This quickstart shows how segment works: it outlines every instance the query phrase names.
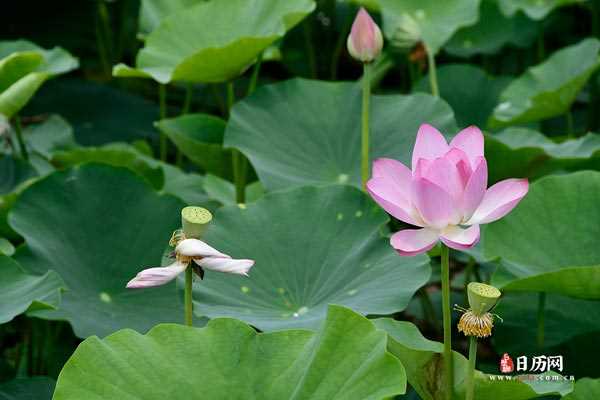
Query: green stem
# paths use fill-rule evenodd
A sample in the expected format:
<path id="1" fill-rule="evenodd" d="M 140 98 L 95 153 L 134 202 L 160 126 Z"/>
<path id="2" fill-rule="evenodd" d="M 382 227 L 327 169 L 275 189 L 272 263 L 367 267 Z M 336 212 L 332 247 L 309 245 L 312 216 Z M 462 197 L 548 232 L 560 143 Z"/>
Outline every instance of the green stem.
<path id="1" fill-rule="evenodd" d="M 263 56 L 262 52 L 258 58 L 255 64 L 250 80 L 249 87 L 248 86 L 247 96 L 251 95 L 255 90 L 257 86 L 258 81 L 258 77 L 259 77 L 262 64 Z"/>
<path id="2" fill-rule="evenodd" d="M 346 44 L 347 37 L 350 33 L 352 22 L 352 14 L 347 14 L 343 24 L 343 28 L 338 36 L 332 56 L 330 70 L 331 80 L 335 81 L 337 78 L 339 63 L 343 50 Z"/>
<path id="3" fill-rule="evenodd" d="M 453 388 L 453 367 L 452 362 L 451 327 L 450 291 L 449 255 L 449 248 L 443 244 L 441 244 L 441 273 L 442 295 L 444 343 L 444 366 L 445 372 L 444 376 L 445 382 L 445 391 L 446 399 L 450 400 L 452 398 Z"/>
<path id="4" fill-rule="evenodd" d="M 361 141 L 361 181 L 363 190 L 366 190 L 366 184 L 369 177 L 369 122 L 370 100 L 371 85 L 370 68 L 370 64 L 364 63 L 364 72 L 362 80 L 362 118 Z"/>
<path id="5" fill-rule="evenodd" d="M 466 380 L 466 400 L 474 400 L 474 377 L 476 364 L 477 350 L 477 336 L 471 336 L 469 342 L 469 359 L 467 375 Z"/>
<path id="6" fill-rule="evenodd" d="M 159 118 L 162 120 L 167 117 L 166 102 L 166 85 L 162 84 L 159 84 Z M 167 158 L 167 138 L 163 131 L 159 132 L 160 160 L 165 162 Z"/>
<path id="7" fill-rule="evenodd" d="M 310 19 L 306 19 L 303 24 L 303 30 L 306 48 L 309 64 L 312 79 L 317 79 L 317 66 L 315 50 L 313 43 L 312 34 L 312 30 L 310 24 L 312 22 Z"/>
<path id="8" fill-rule="evenodd" d="M 29 158 L 26 146 L 23 138 L 21 121 L 19 116 L 17 114 L 14 118 L 14 126 L 17 139 L 21 155 L 23 159 L 28 160 Z"/>
<path id="9" fill-rule="evenodd" d="M 112 63 L 113 59 L 112 52 L 112 32 L 110 26 L 111 26 L 109 12 L 106 4 L 103 0 L 98 2 L 97 17 L 98 19 L 96 25 L 96 38 L 100 60 L 106 77 L 110 77 L 112 74 Z"/>
<path id="10" fill-rule="evenodd" d="M 243 156 L 235 147 L 232 151 L 232 164 L 236 198 L 236 203 L 245 203 L 245 165 L 246 161 Z M 228 115 L 230 116 L 232 107 L 235 100 L 234 89 L 233 82 L 228 82 L 227 87 L 227 105 Z"/>
<path id="11" fill-rule="evenodd" d="M 568 110 L 565 115 L 566 118 L 567 132 L 569 138 L 573 138 L 575 137 L 574 130 L 574 124 L 572 112 Z"/>
<path id="12" fill-rule="evenodd" d="M 191 267 L 187 267 L 185 274 L 185 291 L 184 295 L 185 311 L 185 325 L 189 326 L 193 326 L 193 311 L 192 292 L 193 274 L 193 270 Z"/>
<path id="13" fill-rule="evenodd" d="M 540 292 L 538 298 L 537 323 L 537 344 L 539 349 L 542 349 L 544 347 L 545 335 L 545 313 L 546 293 Z"/>
<path id="14" fill-rule="evenodd" d="M 439 97 L 439 89 L 438 85 L 436 65 L 435 60 L 435 56 L 431 50 L 427 49 L 427 53 L 429 68 L 429 75 L 431 91 L 434 96 Z"/>
<path id="15" fill-rule="evenodd" d="M 189 113 L 191 107 L 193 96 L 193 84 L 189 82 L 186 86 L 185 93 L 184 101 L 181 113 L 181 115 L 184 115 Z"/>
<path id="16" fill-rule="evenodd" d="M 433 329 L 437 332 L 438 330 L 438 326 L 433 304 L 428 292 L 426 288 L 423 287 L 419 289 L 419 296 L 424 317 L 428 322 Z"/>

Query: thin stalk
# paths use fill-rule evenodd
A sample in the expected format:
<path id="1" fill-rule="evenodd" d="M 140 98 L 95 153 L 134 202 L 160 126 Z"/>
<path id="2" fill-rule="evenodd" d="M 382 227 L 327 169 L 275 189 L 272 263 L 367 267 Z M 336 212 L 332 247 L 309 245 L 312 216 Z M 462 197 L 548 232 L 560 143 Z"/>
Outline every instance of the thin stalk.
<path id="1" fill-rule="evenodd" d="M 431 91 L 433 96 L 439 97 L 439 89 L 438 85 L 436 65 L 435 60 L 435 56 L 431 50 L 427 49 L 427 53 L 429 69 L 429 75 Z"/>
<path id="2" fill-rule="evenodd" d="M 262 64 L 263 57 L 263 53 L 261 53 L 258 57 L 258 58 L 254 66 L 254 68 L 251 76 L 249 85 L 248 87 L 247 96 L 251 95 L 255 90 L 257 86 L 258 81 L 258 77 L 259 77 Z"/>
<path id="3" fill-rule="evenodd" d="M 468 368 L 466 380 L 466 400 L 474 400 L 474 378 L 476 362 L 477 352 L 477 336 L 470 336 L 469 347 L 469 353 Z"/>
<path id="4" fill-rule="evenodd" d="M 232 151 L 232 164 L 236 198 L 236 203 L 245 203 L 245 165 L 246 161 L 243 156 L 235 147 Z M 227 85 L 227 105 L 228 115 L 230 116 L 232 107 L 235 100 L 235 96 L 233 82 L 229 82 Z"/>
<path id="5" fill-rule="evenodd" d="M 432 302 L 428 292 L 426 288 L 423 287 L 419 289 L 419 296 L 424 317 L 427 320 L 431 327 L 433 327 L 436 332 L 438 331 L 438 327 L 437 320 Z"/>
<path id="6" fill-rule="evenodd" d="M 370 72 L 371 68 L 368 63 L 364 63 L 364 72 L 362 80 L 362 118 L 361 141 L 361 181 L 363 190 L 366 190 L 366 183 L 369 178 L 369 117 L 370 105 L 371 81 Z"/>
<path id="7" fill-rule="evenodd" d="M 167 114 L 166 105 L 166 85 L 162 84 L 159 84 L 159 116 L 161 120 L 166 118 Z M 167 157 L 167 138 L 165 134 L 161 131 L 160 133 L 159 131 L 160 160 L 165 162 Z"/>
<path id="8" fill-rule="evenodd" d="M 105 1 L 98 1 L 98 22 L 96 28 L 98 50 L 101 62 L 104 72 L 107 77 L 110 77 L 112 73 L 113 54 L 112 43 L 113 42 L 110 18 L 109 12 Z"/>
<path id="9" fill-rule="evenodd" d="M 569 110 L 565 113 L 567 129 L 567 134 L 569 138 L 573 138 L 575 137 L 574 130 L 574 124 L 572 112 Z"/>
<path id="10" fill-rule="evenodd" d="M 544 347 L 545 335 L 545 313 L 546 293 L 542 292 L 538 296 L 537 324 L 537 344 L 539 349 L 542 349 Z"/>
<path id="11" fill-rule="evenodd" d="M 330 70 L 331 80 L 337 80 L 337 77 L 339 65 L 339 61 L 341 57 L 346 41 L 351 29 L 352 21 L 352 15 L 348 13 L 344 21 L 342 30 L 338 36 L 332 56 Z"/>
<path id="12" fill-rule="evenodd" d="M 193 98 L 193 88 L 194 88 L 192 83 L 188 83 L 186 86 L 185 93 L 184 102 L 182 108 L 181 115 L 184 115 L 189 113 L 191 106 L 191 105 Z"/>
<path id="13" fill-rule="evenodd" d="M 187 267 L 185 275 L 185 291 L 184 295 L 185 313 L 185 325 L 189 326 L 193 326 L 193 305 L 192 298 L 193 270 L 191 267 Z"/>
<path id="14" fill-rule="evenodd" d="M 29 158 L 26 146 L 23 138 L 21 121 L 19 116 L 17 114 L 14 118 L 14 126 L 17 139 L 21 155 L 23 159 L 28 160 Z"/>
<path id="15" fill-rule="evenodd" d="M 311 19 L 306 19 L 303 24 L 303 30 L 308 60 L 312 79 L 317 79 L 317 66 L 315 50 L 313 43 L 312 36 L 312 30 L 310 25 Z"/>
<path id="16" fill-rule="evenodd" d="M 441 244 L 441 274 L 443 318 L 444 342 L 444 357 L 445 381 L 445 391 L 446 399 L 450 400 L 452 398 L 453 388 L 453 369 L 452 356 L 451 333 L 451 319 L 450 296 L 450 284 L 449 261 L 449 248 L 443 244 Z"/>

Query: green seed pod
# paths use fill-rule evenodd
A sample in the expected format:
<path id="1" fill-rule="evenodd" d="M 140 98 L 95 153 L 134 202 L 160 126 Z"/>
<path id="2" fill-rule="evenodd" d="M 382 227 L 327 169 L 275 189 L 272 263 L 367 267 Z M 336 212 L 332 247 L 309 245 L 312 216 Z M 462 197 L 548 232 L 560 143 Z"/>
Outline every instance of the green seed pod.
<path id="1" fill-rule="evenodd" d="M 480 316 L 491 310 L 496 305 L 502 293 L 495 287 L 485 284 L 477 282 L 470 282 L 467 287 L 469 305 L 472 312 L 476 315 Z"/>
<path id="2" fill-rule="evenodd" d="M 182 229 L 186 238 L 192 238 L 199 239 L 207 228 L 212 219 L 212 214 L 205 208 L 193 206 L 189 206 L 182 209 L 181 213 L 182 219 Z"/>

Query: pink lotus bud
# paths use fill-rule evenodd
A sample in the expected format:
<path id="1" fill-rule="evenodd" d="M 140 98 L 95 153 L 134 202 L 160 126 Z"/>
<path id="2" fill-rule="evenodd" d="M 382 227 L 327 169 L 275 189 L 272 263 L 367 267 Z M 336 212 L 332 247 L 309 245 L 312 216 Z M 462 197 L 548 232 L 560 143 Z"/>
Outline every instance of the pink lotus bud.
<path id="1" fill-rule="evenodd" d="M 383 37 L 380 29 L 365 9 L 361 7 L 356 17 L 347 41 L 347 48 L 352 57 L 360 61 L 367 63 L 372 62 L 381 52 L 383 45 Z"/>

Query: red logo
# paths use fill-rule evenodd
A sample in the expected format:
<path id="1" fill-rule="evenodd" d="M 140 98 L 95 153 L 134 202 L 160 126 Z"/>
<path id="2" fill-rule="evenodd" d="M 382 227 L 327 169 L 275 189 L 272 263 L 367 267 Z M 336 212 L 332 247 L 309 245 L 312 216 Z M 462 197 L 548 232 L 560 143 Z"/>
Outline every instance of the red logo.
<path id="1" fill-rule="evenodd" d="M 514 364 L 512 358 L 507 354 L 509 353 L 504 353 L 500 361 L 500 371 L 503 373 L 510 373 L 514 371 Z"/>

